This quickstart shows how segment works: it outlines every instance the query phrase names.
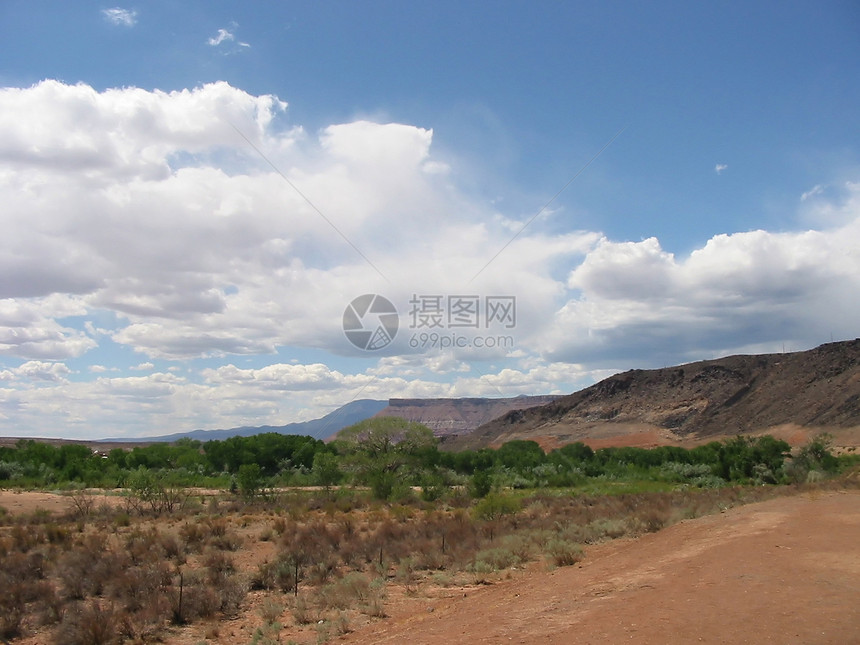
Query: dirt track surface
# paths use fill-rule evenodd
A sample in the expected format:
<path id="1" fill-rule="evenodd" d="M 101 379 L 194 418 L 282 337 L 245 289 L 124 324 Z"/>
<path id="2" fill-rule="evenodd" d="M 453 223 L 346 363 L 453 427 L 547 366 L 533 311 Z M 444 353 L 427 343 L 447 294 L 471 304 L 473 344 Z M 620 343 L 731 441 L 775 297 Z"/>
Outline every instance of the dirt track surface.
<path id="1" fill-rule="evenodd" d="M 591 547 L 581 565 L 547 572 L 530 572 L 459 598 L 433 603 L 419 612 L 396 616 L 356 632 L 338 642 L 432 644 L 477 643 L 641 643 L 668 644 L 707 643 L 717 644 L 762 643 L 847 645 L 860 643 L 860 491 L 783 498 L 732 509 L 721 514 L 688 521 L 644 537 Z"/>

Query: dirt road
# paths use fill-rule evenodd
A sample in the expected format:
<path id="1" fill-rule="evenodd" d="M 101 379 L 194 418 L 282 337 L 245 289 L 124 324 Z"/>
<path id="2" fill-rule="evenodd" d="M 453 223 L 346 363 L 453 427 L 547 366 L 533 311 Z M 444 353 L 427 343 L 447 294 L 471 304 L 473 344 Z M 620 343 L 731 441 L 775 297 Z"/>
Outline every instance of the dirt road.
<path id="1" fill-rule="evenodd" d="M 733 509 L 724 513 L 681 523 L 655 534 L 593 547 L 579 566 L 544 572 L 531 572 L 455 599 L 438 601 L 418 612 L 376 623 L 339 641 L 353 643 L 395 643 L 452 645 L 456 643 L 554 643 L 725 644 L 756 643 L 849 645 L 860 643 L 860 492 L 853 491 L 783 498 Z"/>

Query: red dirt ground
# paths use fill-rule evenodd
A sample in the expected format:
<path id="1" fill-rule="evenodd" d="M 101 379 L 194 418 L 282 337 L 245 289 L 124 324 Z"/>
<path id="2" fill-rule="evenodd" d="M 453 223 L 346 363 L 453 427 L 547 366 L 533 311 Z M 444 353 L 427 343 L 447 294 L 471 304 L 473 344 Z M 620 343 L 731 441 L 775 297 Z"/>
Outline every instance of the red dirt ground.
<path id="1" fill-rule="evenodd" d="M 723 513 L 681 523 L 652 535 L 590 547 L 581 565 L 544 572 L 523 572 L 509 580 L 468 593 L 465 597 L 427 603 L 420 611 L 402 614 L 352 633 L 338 642 L 427 644 L 480 643 L 562 644 L 599 643 L 681 644 L 694 643 L 731 644 L 758 643 L 847 645 L 860 643 L 860 491 L 801 495 L 735 508 Z"/>

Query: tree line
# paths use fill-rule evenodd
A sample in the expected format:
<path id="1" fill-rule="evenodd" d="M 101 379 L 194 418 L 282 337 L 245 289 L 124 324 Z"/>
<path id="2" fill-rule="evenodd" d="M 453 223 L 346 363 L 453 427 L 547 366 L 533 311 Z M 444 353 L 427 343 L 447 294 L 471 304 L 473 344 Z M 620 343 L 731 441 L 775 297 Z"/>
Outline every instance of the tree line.
<path id="1" fill-rule="evenodd" d="M 227 487 L 249 496 L 276 486 L 368 486 L 376 498 L 391 499 L 418 488 L 425 500 L 437 499 L 454 488 L 464 488 L 474 497 L 483 497 L 495 487 L 518 488 L 568 487 L 582 485 L 591 480 L 652 480 L 702 487 L 716 487 L 730 483 L 775 484 L 802 481 L 839 470 L 828 435 L 818 436 L 793 454 L 788 443 L 770 436 L 739 436 L 690 448 L 667 446 L 653 448 L 615 447 L 594 450 L 579 441 L 545 453 L 537 442 L 526 440 L 509 441 L 498 448 L 450 452 L 439 449 L 438 441 L 427 426 L 393 417 L 367 419 L 340 432 L 336 440 L 328 443 L 306 436 L 271 433 L 202 442 L 189 439 L 125 449 L 119 446 L 102 455 L 81 444 L 54 445 L 34 440 L 20 439 L 14 448 L 0 447 L 0 484 L 40 487 L 70 485 L 107 488 L 162 485 Z"/>

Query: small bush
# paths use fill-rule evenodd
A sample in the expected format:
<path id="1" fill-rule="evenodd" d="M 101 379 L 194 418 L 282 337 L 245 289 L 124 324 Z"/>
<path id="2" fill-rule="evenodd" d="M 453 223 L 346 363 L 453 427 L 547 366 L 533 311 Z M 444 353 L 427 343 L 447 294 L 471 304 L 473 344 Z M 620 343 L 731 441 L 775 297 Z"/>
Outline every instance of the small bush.
<path id="1" fill-rule="evenodd" d="M 96 601 L 92 601 L 86 604 L 77 606 L 67 611 L 54 635 L 54 642 L 58 645 L 110 645 L 119 644 L 123 640 L 120 630 L 122 617 L 113 607 L 102 604 Z"/>
<path id="2" fill-rule="evenodd" d="M 7 579 L 2 581 L 3 585 L 0 589 L 0 639 L 15 638 L 21 635 L 21 628 L 26 606 L 22 585 Z"/>
<path id="3" fill-rule="evenodd" d="M 553 539 L 547 544 L 545 552 L 556 566 L 570 566 L 580 561 L 584 557 L 582 547 L 578 544 L 560 539 Z"/>
<path id="4" fill-rule="evenodd" d="M 266 624 L 274 624 L 280 617 L 284 610 L 284 604 L 270 597 L 263 600 L 258 610 L 260 616 Z"/>
<path id="5" fill-rule="evenodd" d="M 292 604 L 291 611 L 294 621 L 299 625 L 304 625 L 316 622 L 319 618 L 319 613 L 306 598 L 304 596 L 295 598 Z"/>

